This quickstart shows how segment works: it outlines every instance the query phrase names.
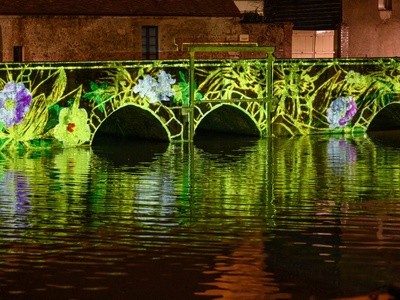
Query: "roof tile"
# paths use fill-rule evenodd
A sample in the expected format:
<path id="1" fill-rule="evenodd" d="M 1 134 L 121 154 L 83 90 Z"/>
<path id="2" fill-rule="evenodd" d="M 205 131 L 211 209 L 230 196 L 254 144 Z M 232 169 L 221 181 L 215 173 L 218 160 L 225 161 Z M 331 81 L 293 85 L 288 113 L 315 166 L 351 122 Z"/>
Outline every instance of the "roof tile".
<path id="1" fill-rule="evenodd" d="M 95 15 L 118 16 L 191 16 L 214 17 L 240 17 L 241 15 L 233 0 L 15 0 L 11 1 L 1 1 L 0 11 L 0 15 L 25 15 L 29 14 L 52 15 Z"/>

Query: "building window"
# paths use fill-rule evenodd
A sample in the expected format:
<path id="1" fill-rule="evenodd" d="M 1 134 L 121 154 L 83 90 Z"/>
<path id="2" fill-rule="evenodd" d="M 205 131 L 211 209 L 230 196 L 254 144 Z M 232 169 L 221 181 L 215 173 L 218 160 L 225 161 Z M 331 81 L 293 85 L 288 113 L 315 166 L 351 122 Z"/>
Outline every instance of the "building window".
<path id="1" fill-rule="evenodd" d="M 22 62 L 23 60 L 22 46 L 14 46 L 13 55 L 14 53 L 14 62 Z"/>
<path id="2" fill-rule="evenodd" d="M 142 29 L 142 59 L 147 60 L 153 60 L 158 59 L 158 27 L 156 26 L 143 26 Z"/>

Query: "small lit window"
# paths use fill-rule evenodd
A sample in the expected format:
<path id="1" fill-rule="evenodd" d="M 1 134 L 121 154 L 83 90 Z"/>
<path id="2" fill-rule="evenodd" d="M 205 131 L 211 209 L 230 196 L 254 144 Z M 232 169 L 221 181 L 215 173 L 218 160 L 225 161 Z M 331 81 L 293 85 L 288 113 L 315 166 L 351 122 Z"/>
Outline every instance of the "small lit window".
<path id="1" fill-rule="evenodd" d="M 378 10 L 381 11 L 388 10 L 392 10 L 392 0 L 378 0 Z"/>
<path id="2" fill-rule="evenodd" d="M 14 55 L 14 62 L 22 62 L 23 60 L 22 46 L 14 46 L 14 51 L 13 49 L 14 53 L 13 53 Z"/>

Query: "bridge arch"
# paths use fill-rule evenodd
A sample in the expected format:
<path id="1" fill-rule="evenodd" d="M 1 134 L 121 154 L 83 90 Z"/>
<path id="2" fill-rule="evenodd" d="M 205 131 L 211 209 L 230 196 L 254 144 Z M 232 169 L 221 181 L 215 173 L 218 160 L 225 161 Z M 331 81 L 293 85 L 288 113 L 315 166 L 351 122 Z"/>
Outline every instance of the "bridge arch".
<path id="1" fill-rule="evenodd" d="M 400 102 L 394 102 L 387 105 L 377 112 L 372 118 L 368 126 L 367 131 L 379 131 L 396 130 L 400 129 Z"/>
<path id="2" fill-rule="evenodd" d="M 195 129 L 196 132 L 205 131 L 211 131 L 224 132 L 232 134 L 237 134 L 255 136 L 261 136 L 262 134 L 261 130 L 256 122 L 249 112 L 238 105 L 222 103 L 221 104 L 215 105 L 200 118 L 197 123 Z"/>
<path id="3" fill-rule="evenodd" d="M 127 138 L 133 138 L 166 141 L 170 141 L 170 133 L 165 124 L 155 112 L 150 109 L 145 108 L 132 103 L 126 103 L 126 104 L 116 109 L 104 119 L 101 122 L 96 128 L 91 137 L 90 143 L 91 145 L 97 134 L 111 135 L 124 137 Z"/>

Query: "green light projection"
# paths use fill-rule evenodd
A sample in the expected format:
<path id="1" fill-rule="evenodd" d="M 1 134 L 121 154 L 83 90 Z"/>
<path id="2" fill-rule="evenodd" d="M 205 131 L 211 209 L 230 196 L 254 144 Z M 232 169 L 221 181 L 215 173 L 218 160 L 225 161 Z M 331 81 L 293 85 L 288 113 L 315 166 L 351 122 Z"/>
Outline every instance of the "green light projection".
<path id="1" fill-rule="evenodd" d="M 390 103 L 399 101 L 398 91 L 400 87 L 399 60 L 394 58 L 388 59 L 379 59 L 336 59 L 330 60 L 326 59 L 314 60 L 281 60 L 276 62 L 274 68 L 274 95 L 278 97 L 279 103 L 272 119 L 273 133 L 277 135 L 287 134 L 291 135 L 321 133 L 365 132 L 378 112 Z"/>
<path id="2" fill-rule="evenodd" d="M 268 85 L 270 78 L 268 67 L 275 59 L 225 60 L 198 60 L 194 64 L 191 78 L 189 61 L 112 62 L 3 64 L 0 68 L 0 150 L 60 147 L 72 147 L 84 144 L 91 144 L 97 131 L 105 120 L 116 111 L 129 105 L 133 105 L 149 112 L 167 132 L 169 140 L 191 140 L 196 128 L 210 112 L 224 105 L 234 106 L 254 122 L 262 136 L 266 136 L 271 123 L 273 135 L 300 135 L 318 133 L 336 133 L 365 131 L 377 113 L 389 104 L 398 102 L 400 86 L 399 59 L 387 59 L 279 60 L 274 63 L 273 98 Z M 275 110 L 269 114 L 271 103 Z M 193 79 L 193 87 L 189 86 Z M 194 89 L 191 96 L 190 88 Z"/>
<path id="3" fill-rule="evenodd" d="M 232 61 L 204 61 L 196 65 L 195 91 L 195 103 L 190 104 L 189 61 L 119 62 L 17 64 L 4 64 L 0 71 L 0 149 L 22 149 L 60 147 L 72 147 L 84 144 L 91 144 L 98 129 L 107 118 L 116 111 L 128 105 L 133 105 L 149 112 L 157 119 L 168 134 L 169 139 L 186 140 L 185 131 L 187 124 L 185 108 L 190 105 L 195 107 L 196 115 L 193 121 L 195 127 L 207 113 L 221 105 L 224 101 L 237 107 L 254 120 L 262 133 L 265 129 L 265 111 L 262 103 L 252 102 L 243 102 L 244 100 L 265 97 L 266 76 L 265 61 L 250 60 Z"/>
<path id="4" fill-rule="evenodd" d="M 224 64 L 215 65 L 203 64 L 198 63 L 195 73 L 197 76 L 196 81 L 200 82 L 198 89 L 203 96 L 201 100 L 196 101 L 194 117 L 194 125 L 196 128 L 205 116 L 222 105 L 230 105 L 234 106 L 252 119 L 259 129 L 261 134 L 259 135 L 264 135 L 267 130 L 266 117 L 265 99 L 268 98 L 267 91 L 267 72 L 266 61 L 256 60 L 237 60 L 235 61 L 228 61 Z M 235 99 L 233 101 L 224 99 Z"/>

